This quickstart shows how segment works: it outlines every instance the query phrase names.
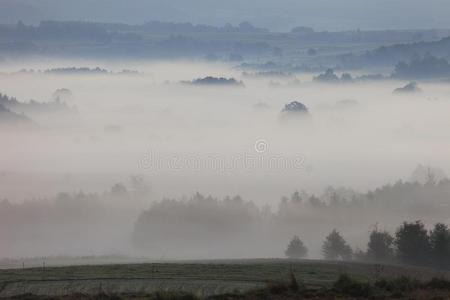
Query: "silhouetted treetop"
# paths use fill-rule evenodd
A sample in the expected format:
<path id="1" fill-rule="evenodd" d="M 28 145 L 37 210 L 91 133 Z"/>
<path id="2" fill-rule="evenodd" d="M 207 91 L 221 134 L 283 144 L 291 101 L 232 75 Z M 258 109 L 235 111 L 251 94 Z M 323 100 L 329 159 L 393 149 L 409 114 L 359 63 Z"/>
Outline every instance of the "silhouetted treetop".
<path id="1" fill-rule="evenodd" d="M 297 113 L 308 114 L 309 112 L 308 108 L 302 103 L 297 101 L 294 101 L 287 104 L 286 104 L 282 110 L 283 113 Z"/>
<path id="2" fill-rule="evenodd" d="M 404 94 L 419 93 L 423 91 L 418 87 L 418 86 L 417 82 L 411 82 L 406 85 L 402 87 L 398 88 L 393 91 L 394 94 Z"/>
<path id="3" fill-rule="evenodd" d="M 402 79 L 421 79 L 442 78 L 446 78 L 450 77 L 450 65 L 448 61 L 444 58 L 438 58 L 434 56 L 430 55 L 426 55 L 422 57 L 417 57 L 413 58 L 410 62 L 405 62 L 403 61 L 397 64 L 394 71 L 392 75 L 393 78 Z"/>
<path id="4" fill-rule="evenodd" d="M 240 87 L 244 86 L 244 83 L 233 78 L 229 78 L 217 77 L 207 76 L 207 77 L 195 79 L 191 81 L 183 82 L 184 83 L 195 85 L 202 85 L 221 86 L 236 86 Z"/>

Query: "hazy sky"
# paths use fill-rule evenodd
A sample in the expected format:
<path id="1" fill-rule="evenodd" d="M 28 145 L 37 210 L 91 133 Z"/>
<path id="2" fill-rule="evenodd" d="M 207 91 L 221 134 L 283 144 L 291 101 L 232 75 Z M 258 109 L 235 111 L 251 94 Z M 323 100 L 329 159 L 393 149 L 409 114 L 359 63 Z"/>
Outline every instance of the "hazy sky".
<path id="1" fill-rule="evenodd" d="M 1 23 L 14 23 L 21 19 L 26 23 L 34 23 L 47 19 L 99 21 L 108 22 L 142 23 L 149 20 L 184 21 L 221 25 L 227 22 L 236 23 L 246 20 L 260 26 L 269 27 L 274 30 L 285 30 L 298 25 L 311 26 L 320 30 L 365 29 L 400 29 L 423 28 L 450 28 L 448 13 L 450 9 L 450 0 L 379 0 L 375 1 L 367 0 L 214 0 L 64 0 L 0 0 L 0 17 Z"/>

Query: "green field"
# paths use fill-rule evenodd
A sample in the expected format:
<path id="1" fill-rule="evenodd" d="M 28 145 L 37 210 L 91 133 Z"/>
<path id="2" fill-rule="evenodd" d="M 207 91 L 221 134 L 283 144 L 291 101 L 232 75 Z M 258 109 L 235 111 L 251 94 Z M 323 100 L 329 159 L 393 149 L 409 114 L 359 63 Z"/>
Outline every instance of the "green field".
<path id="1" fill-rule="evenodd" d="M 440 272 L 430 269 L 412 267 L 379 265 L 359 263 L 327 262 L 321 261 L 293 261 L 278 259 L 259 260 L 239 260 L 199 261 L 160 263 L 104 265 L 76 266 L 0 270 L 0 298 L 27 294 L 59 296 L 79 293 L 88 294 L 97 294 L 152 293 L 158 291 L 180 291 L 194 294 L 201 297 L 239 291 L 241 292 L 264 287 L 269 282 L 288 282 L 291 269 L 298 280 L 303 282 L 310 288 L 330 287 L 335 280 L 342 274 L 349 274 L 353 277 L 365 281 L 370 281 L 381 277 L 386 278 L 393 278 L 405 276 L 422 280 L 428 280 L 434 277 L 450 277 L 449 272 Z"/>

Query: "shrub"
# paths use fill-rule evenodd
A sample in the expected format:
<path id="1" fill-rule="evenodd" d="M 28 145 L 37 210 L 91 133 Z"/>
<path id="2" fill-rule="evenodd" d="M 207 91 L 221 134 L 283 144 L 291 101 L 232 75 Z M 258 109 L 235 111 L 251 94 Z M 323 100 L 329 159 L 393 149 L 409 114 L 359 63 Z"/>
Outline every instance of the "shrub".
<path id="1" fill-rule="evenodd" d="M 431 289 L 446 290 L 450 290 L 450 281 L 447 280 L 442 278 L 433 278 L 425 285 L 426 287 Z"/>
<path id="2" fill-rule="evenodd" d="M 350 276 L 343 274 L 338 279 L 333 286 L 333 290 L 338 293 L 355 297 L 368 297 L 371 293 L 371 287 L 369 283 L 361 282 L 351 278 Z"/>
<path id="3" fill-rule="evenodd" d="M 421 284 L 418 280 L 409 278 L 410 277 L 408 277 L 403 276 L 398 278 L 391 280 L 382 279 L 375 282 L 375 286 L 381 289 L 391 292 L 396 293 L 400 293 L 412 291 L 420 288 Z"/>
<path id="4" fill-rule="evenodd" d="M 282 294 L 285 293 L 290 290 L 290 288 L 287 284 L 278 282 L 274 282 L 270 281 L 266 283 L 266 286 L 270 293 L 276 295 Z"/>

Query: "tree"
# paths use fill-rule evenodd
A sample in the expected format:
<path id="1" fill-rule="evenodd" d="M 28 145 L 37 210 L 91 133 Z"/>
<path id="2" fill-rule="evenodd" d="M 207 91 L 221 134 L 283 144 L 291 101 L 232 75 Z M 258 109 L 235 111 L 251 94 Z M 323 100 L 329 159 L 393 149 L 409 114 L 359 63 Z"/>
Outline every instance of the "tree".
<path id="1" fill-rule="evenodd" d="M 302 203 L 302 199 L 299 192 L 297 191 L 295 191 L 291 196 L 291 203 L 297 204 L 301 204 Z"/>
<path id="2" fill-rule="evenodd" d="M 144 177 L 140 175 L 134 175 L 130 177 L 130 182 L 135 195 L 138 197 L 145 197 L 149 195 L 150 190 L 149 186 L 145 183 Z"/>
<path id="3" fill-rule="evenodd" d="M 188 84 L 197 85 L 211 85 L 230 86 L 244 86 L 244 83 L 241 81 L 239 81 L 234 78 L 229 78 L 217 77 L 207 76 L 207 77 L 195 79 L 190 82 L 183 82 Z"/>
<path id="4" fill-rule="evenodd" d="M 284 113 L 297 113 L 308 114 L 308 108 L 302 103 L 297 101 L 293 101 L 285 105 L 282 111 Z"/>
<path id="5" fill-rule="evenodd" d="M 324 74 L 320 74 L 312 79 L 315 81 L 320 82 L 326 82 L 324 83 L 333 82 L 339 82 L 339 77 L 335 74 L 333 69 L 327 69 Z"/>
<path id="6" fill-rule="evenodd" d="M 419 93 L 422 91 L 419 87 L 417 83 L 413 81 L 402 87 L 398 88 L 397 88 L 392 92 L 395 94 L 405 94 L 410 93 L 408 94 L 415 93 Z"/>
<path id="7" fill-rule="evenodd" d="M 341 79 L 339 79 L 343 82 L 348 82 L 346 83 L 353 82 L 353 78 L 352 78 L 351 74 L 347 73 L 343 73 L 341 76 Z"/>
<path id="8" fill-rule="evenodd" d="M 330 260 L 336 260 L 340 259 L 343 260 L 347 260 L 351 259 L 352 255 L 352 250 L 351 248 L 340 234 L 335 228 L 326 238 L 322 246 L 322 252 L 325 259 Z"/>
<path id="9" fill-rule="evenodd" d="M 447 225 L 441 223 L 437 223 L 434 227 L 432 231 L 430 231 L 430 236 L 431 256 L 433 263 L 437 267 L 446 269 L 450 268 L 450 231 Z"/>
<path id="10" fill-rule="evenodd" d="M 418 183 L 430 186 L 430 185 L 434 185 L 439 182 L 448 177 L 447 176 L 446 174 L 442 169 L 429 166 L 426 166 L 419 164 L 415 169 L 412 174 L 409 180 L 412 182 L 418 182 Z"/>
<path id="11" fill-rule="evenodd" d="M 286 248 L 285 253 L 286 257 L 296 259 L 302 258 L 306 256 L 308 251 L 308 250 L 298 236 L 294 236 L 288 245 L 287 250 Z"/>
<path id="12" fill-rule="evenodd" d="M 446 77 L 450 75 L 450 64 L 445 58 L 441 58 L 435 57 L 431 55 L 426 55 L 422 57 L 414 57 L 409 63 L 401 62 L 396 65 L 392 77 L 398 79 L 429 79 L 433 78 Z"/>
<path id="13" fill-rule="evenodd" d="M 381 262 L 385 262 L 391 260 L 393 256 L 394 252 L 393 246 L 394 242 L 394 239 L 390 233 L 386 231 L 379 231 L 376 229 L 371 232 L 369 240 L 367 247 L 367 255 L 368 259 L 375 261 Z"/>
<path id="14" fill-rule="evenodd" d="M 127 189 L 125 185 L 121 183 L 117 183 L 111 187 L 111 194 L 115 197 L 122 197 L 127 195 L 128 193 Z"/>
<path id="15" fill-rule="evenodd" d="M 421 221 L 417 221 L 412 223 L 404 222 L 396 232 L 395 243 L 398 257 L 402 262 L 410 264 L 421 265 L 426 265 L 429 261 L 430 254 L 431 250 L 430 241 L 427 230 L 425 229 L 424 225 Z"/>

